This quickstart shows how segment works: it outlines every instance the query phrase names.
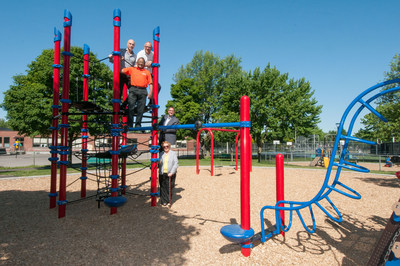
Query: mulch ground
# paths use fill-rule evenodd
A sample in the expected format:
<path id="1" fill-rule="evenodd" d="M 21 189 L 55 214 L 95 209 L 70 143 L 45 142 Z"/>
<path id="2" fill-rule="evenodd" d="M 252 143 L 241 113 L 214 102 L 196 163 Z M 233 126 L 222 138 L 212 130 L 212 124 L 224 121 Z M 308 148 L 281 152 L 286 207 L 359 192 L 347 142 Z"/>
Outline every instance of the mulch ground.
<path id="1" fill-rule="evenodd" d="M 49 209 L 49 177 L 0 179 L 0 264 L 9 265 L 204 265 L 229 265 L 233 264 L 272 265 L 365 265 L 392 212 L 391 207 L 399 197 L 399 181 L 394 175 L 379 175 L 354 172 L 342 172 L 339 180 L 361 193 L 363 199 L 355 200 L 334 192 L 330 197 L 343 216 L 343 222 L 337 223 L 331 220 L 318 208 L 313 208 L 318 230 L 313 234 L 308 234 L 295 214 L 291 230 L 284 237 L 278 235 L 262 243 L 258 240 L 254 241 L 250 257 L 242 257 L 239 245 L 231 243 L 224 239 L 219 232 L 222 226 L 240 222 L 240 174 L 231 167 L 216 167 L 211 177 L 209 167 L 201 168 L 200 174 L 196 175 L 194 167 L 179 167 L 172 208 L 150 206 L 149 187 L 150 170 L 147 170 L 128 176 L 129 194 L 127 203 L 118 209 L 118 213 L 110 216 L 110 209 L 101 203 L 99 208 L 94 198 L 67 205 L 65 218 L 58 219 L 58 209 Z M 275 205 L 275 168 L 254 168 L 251 174 L 251 225 L 257 235 L 261 232 L 260 209 L 266 205 Z M 285 196 L 287 200 L 309 200 L 317 194 L 325 177 L 325 169 L 310 170 L 285 168 Z M 76 182 L 68 187 L 67 200 L 79 199 L 80 183 Z M 268 226 L 275 224 L 273 212 L 267 212 L 265 222 Z M 94 195 L 98 185 L 94 182 L 88 182 L 88 195 Z M 303 209 L 302 214 L 307 224 L 312 225 L 309 212 Z M 77 176 L 68 176 L 68 183 L 77 180 Z"/>

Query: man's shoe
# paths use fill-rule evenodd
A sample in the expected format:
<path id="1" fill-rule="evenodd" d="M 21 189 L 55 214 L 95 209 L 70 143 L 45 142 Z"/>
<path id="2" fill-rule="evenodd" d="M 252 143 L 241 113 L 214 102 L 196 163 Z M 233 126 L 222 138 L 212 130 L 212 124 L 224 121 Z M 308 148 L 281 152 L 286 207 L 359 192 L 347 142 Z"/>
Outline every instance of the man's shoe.
<path id="1" fill-rule="evenodd" d="M 126 124 L 123 128 L 123 133 L 127 133 L 129 130 L 129 126 L 127 125 Z"/>

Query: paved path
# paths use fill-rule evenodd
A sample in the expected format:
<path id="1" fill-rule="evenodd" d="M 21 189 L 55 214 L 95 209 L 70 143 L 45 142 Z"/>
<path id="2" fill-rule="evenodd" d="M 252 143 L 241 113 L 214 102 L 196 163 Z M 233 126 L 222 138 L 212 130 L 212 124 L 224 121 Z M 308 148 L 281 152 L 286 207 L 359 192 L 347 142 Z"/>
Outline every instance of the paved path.
<path id="1" fill-rule="evenodd" d="M 13 155 L 0 155 L 0 167 L 8 167 L 12 168 L 15 167 L 38 166 L 51 166 L 51 162 L 47 158 L 51 157 L 50 153 L 41 153 L 39 154 L 35 154 Z M 150 160 L 151 155 L 149 154 L 151 153 L 145 153 L 140 156 L 140 159 L 146 160 Z M 81 162 L 76 156 L 73 156 L 72 162 L 73 164 L 77 164 Z"/>
<path id="2" fill-rule="evenodd" d="M 52 156 L 48 153 L 44 154 L 35 154 L 13 155 L 0 155 L 0 167 L 16 167 L 37 166 L 44 166 L 49 165 L 51 164 L 49 160 L 47 159 Z M 73 163 L 78 163 L 79 161 L 75 156 L 73 159 Z"/>

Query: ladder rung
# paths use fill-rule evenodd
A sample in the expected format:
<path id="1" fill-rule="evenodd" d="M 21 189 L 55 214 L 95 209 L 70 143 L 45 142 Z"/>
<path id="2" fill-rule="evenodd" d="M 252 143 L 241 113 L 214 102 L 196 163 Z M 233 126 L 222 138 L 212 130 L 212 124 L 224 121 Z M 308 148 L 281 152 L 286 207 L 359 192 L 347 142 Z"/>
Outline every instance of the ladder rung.
<path id="1" fill-rule="evenodd" d="M 341 135 L 341 138 L 350 140 L 359 142 L 368 144 L 373 145 L 377 145 L 377 143 L 373 141 L 366 140 L 351 136 L 349 136 Z"/>
<path id="2" fill-rule="evenodd" d="M 380 119 L 384 122 L 388 122 L 388 120 L 371 106 L 370 104 L 366 102 L 362 99 L 359 99 L 359 102 L 363 105 L 368 109 Z"/>
<path id="3" fill-rule="evenodd" d="M 336 185 L 327 185 L 327 187 L 337 192 L 350 198 L 357 199 L 361 199 L 361 194 L 357 192 L 357 191 L 342 183 L 338 181 L 337 180 Z M 351 194 L 342 190 L 338 189 L 337 187 L 338 185 L 342 187 L 350 192 L 351 192 Z"/>
<path id="4" fill-rule="evenodd" d="M 370 171 L 369 169 L 355 164 L 351 163 L 347 161 L 343 161 L 343 163 L 339 163 L 335 162 L 333 164 L 334 166 L 346 168 L 346 169 L 356 171 L 365 173 L 369 173 Z"/>

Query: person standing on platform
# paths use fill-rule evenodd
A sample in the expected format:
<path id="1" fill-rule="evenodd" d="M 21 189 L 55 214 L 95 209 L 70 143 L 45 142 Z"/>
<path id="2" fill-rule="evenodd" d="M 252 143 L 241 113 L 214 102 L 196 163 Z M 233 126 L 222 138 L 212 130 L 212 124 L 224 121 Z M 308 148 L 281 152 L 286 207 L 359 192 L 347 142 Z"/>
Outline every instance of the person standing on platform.
<path id="1" fill-rule="evenodd" d="M 131 76 L 131 86 L 129 90 L 128 101 L 128 111 L 127 126 L 132 128 L 133 124 L 133 119 L 135 107 L 137 104 L 137 112 L 135 122 L 135 127 L 141 127 L 141 122 L 146 103 L 146 94 L 148 99 L 152 99 L 153 90 L 152 79 L 150 72 L 144 69 L 145 64 L 145 60 L 142 58 L 137 58 L 137 67 L 130 67 L 122 69 L 122 72 Z M 147 87 L 149 87 L 149 93 L 147 93 Z"/>
<path id="2" fill-rule="evenodd" d="M 175 129 L 165 129 L 160 131 L 159 143 L 160 142 L 161 143 L 164 141 L 168 141 L 172 146 L 172 148 L 175 148 L 176 142 L 176 134 L 177 130 Z M 168 114 L 164 115 L 160 121 L 159 124 L 161 126 L 168 126 L 177 125 L 179 124 L 179 120 L 174 116 L 175 112 L 174 107 L 169 107 L 168 110 Z"/>
<path id="3" fill-rule="evenodd" d="M 120 60 L 121 60 L 120 68 L 122 69 L 135 66 L 137 57 L 133 50 L 135 46 L 135 42 L 133 39 L 129 39 L 127 43 L 127 47 L 126 49 L 124 48 L 120 50 L 121 56 Z M 121 72 L 120 75 L 120 98 L 122 98 L 124 85 L 126 86 L 129 91 L 130 85 L 130 77 L 125 74 Z M 111 53 L 109 56 L 109 60 L 112 64 L 113 62 L 113 56 Z M 123 109 L 127 106 L 125 102 L 125 106 L 120 108 Z"/>
<path id="4" fill-rule="evenodd" d="M 144 58 L 145 62 L 145 69 L 147 69 L 152 75 L 152 66 L 154 55 L 153 51 L 152 50 L 152 46 L 151 42 L 146 42 L 144 46 L 144 49 L 138 52 L 138 54 L 137 58 L 141 58 L 140 57 Z"/>
<path id="5" fill-rule="evenodd" d="M 152 75 L 153 78 L 153 74 L 152 69 L 153 69 L 152 65 L 154 58 L 154 53 L 152 50 L 152 46 L 151 42 L 146 42 L 144 46 L 144 49 L 138 52 L 138 54 L 137 58 L 142 57 L 145 59 L 145 69 L 147 69 Z M 158 93 L 160 93 L 161 89 L 161 85 L 162 84 L 158 83 Z"/>
<path id="6" fill-rule="evenodd" d="M 171 150 L 171 145 L 168 141 L 164 141 L 162 144 L 164 151 L 160 153 L 159 170 L 160 194 L 160 201 L 162 206 L 166 206 L 171 207 L 172 199 L 172 191 L 175 186 L 176 175 L 179 164 L 176 152 Z"/>

